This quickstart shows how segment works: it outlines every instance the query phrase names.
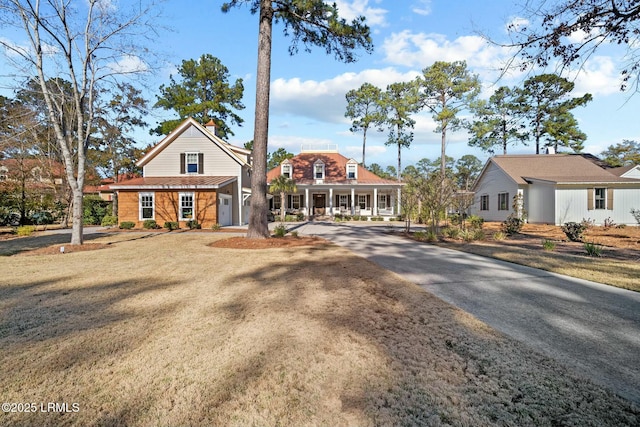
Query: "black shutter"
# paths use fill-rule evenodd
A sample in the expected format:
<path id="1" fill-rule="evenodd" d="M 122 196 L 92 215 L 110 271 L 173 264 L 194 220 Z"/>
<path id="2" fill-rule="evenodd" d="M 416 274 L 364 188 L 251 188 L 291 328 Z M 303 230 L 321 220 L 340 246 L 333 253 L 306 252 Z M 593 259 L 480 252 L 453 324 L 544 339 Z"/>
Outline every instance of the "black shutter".
<path id="1" fill-rule="evenodd" d="M 204 154 L 202 153 L 198 153 L 198 174 L 204 174 Z"/>
<path id="2" fill-rule="evenodd" d="M 185 168 L 186 157 L 185 153 L 181 153 L 180 156 L 180 174 L 184 174 L 186 173 Z"/>

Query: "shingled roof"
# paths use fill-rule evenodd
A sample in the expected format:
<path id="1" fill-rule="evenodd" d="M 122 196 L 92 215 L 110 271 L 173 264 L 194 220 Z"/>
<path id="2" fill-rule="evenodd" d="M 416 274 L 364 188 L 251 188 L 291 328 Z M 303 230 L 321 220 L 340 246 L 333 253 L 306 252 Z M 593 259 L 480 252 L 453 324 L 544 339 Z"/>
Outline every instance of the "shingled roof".
<path id="1" fill-rule="evenodd" d="M 526 184 L 531 180 L 542 180 L 557 183 L 627 183 L 640 182 L 640 180 L 620 177 L 601 167 L 593 160 L 594 156 L 577 154 L 550 154 L 548 155 L 505 155 L 492 157 L 487 165 L 492 163 L 502 170 L 518 184 Z"/>
<path id="2" fill-rule="evenodd" d="M 350 184 L 354 183 L 368 185 L 399 185 L 398 181 L 386 179 L 379 177 L 358 164 L 357 167 L 357 180 L 352 180 L 347 178 L 346 167 L 350 159 L 338 153 L 328 152 L 304 152 L 288 160 L 293 168 L 293 172 L 292 179 L 299 185 L 312 184 L 316 183 L 314 176 L 314 164 L 319 160 L 324 163 L 325 169 L 325 177 L 323 181 L 324 184 Z M 279 164 L 276 168 L 270 170 L 267 175 L 267 183 L 281 175 L 281 168 Z"/>

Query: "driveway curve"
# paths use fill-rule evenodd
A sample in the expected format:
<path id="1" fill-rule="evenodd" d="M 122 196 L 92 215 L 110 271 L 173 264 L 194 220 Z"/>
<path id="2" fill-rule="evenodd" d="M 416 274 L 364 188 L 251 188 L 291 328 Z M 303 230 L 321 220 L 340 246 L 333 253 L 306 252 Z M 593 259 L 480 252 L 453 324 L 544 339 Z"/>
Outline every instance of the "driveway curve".
<path id="1" fill-rule="evenodd" d="M 308 223 L 296 228 L 300 233 L 323 237 L 400 275 L 446 301 L 468 312 L 498 330 L 557 360 L 578 374 L 610 389 L 626 399 L 640 405 L 640 293 L 471 254 L 412 241 L 388 232 L 388 227 L 327 223 Z"/>

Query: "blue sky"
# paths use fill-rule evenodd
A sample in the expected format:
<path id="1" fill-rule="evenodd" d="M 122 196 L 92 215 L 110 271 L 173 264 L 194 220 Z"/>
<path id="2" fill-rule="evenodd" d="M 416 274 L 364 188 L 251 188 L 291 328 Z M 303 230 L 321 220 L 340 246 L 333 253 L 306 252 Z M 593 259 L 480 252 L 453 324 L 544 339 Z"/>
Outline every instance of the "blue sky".
<path id="1" fill-rule="evenodd" d="M 519 84 L 532 74 L 514 72 L 498 81 L 500 65 L 511 55 L 508 51 L 486 43 L 478 33 L 484 33 L 499 41 L 506 40 L 506 24 L 523 17 L 520 6 L 511 1 L 495 0 L 489 2 L 461 0 L 336 0 L 341 14 L 347 19 L 363 14 L 371 27 L 375 51 L 370 55 L 361 50 L 359 62 L 348 64 L 340 63 L 317 47 L 310 53 L 301 51 L 293 57 L 288 54 L 289 39 L 285 38 L 279 25 L 274 28 L 269 151 L 282 147 L 297 154 L 302 144 L 336 144 L 342 154 L 361 161 L 362 133 L 349 133 L 350 121 L 344 117 L 346 92 L 368 82 L 385 89 L 387 84 L 412 79 L 435 61 L 466 60 L 470 70 L 479 75 L 483 85 L 483 97 L 488 97 L 498 86 Z M 176 66 L 186 59 L 195 59 L 206 53 L 218 57 L 229 70 L 232 81 L 239 77 L 245 81 L 244 109 L 238 113 L 245 121 L 242 127 L 232 126 L 233 135 L 228 141 L 239 146 L 253 138 L 253 121 L 257 42 L 257 15 L 250 15 L 248 7 L 237 8 L 224 15 L 220 10 L 221 1 L 201 0 L 180 1 L 170 0 L 161 4 L 163 19 L 159 24 L 171 27 L 171 31 L 161 31 L 155 47 L 164 55 L 163 64 L 146 80 L 149 86 L 146 97 L 154 103 L 159 85 L 168 83 L 170 74 L 176 74 Z M 640 97 L 619 92 L 619 67 L 622 51 L 606 47 L 587 63 L 585 69 L 575 77 L 575 96 L 588 92 L 595 98 L 589 105 L 574 111 L 581 128 L 588 136 L 584 151 L 595 154 L 625 139 L 640 140 L 637 115 L 640 105 Z M 403 167 L 424 158 L 435 159 L 439 156 L 440 135 L 434 132 L 435 124 L 427 112 L 415 116 L 414 140 L 411 147 L 402 151 Z M 396 165 L 397 148 L 385 145 L 386 133 L 369 132 L 366 164 Z M 467 145 L 468 133 L 464 130 L 448 135 L 447 154 L 455 158 L 471 153 L 485 161 L 489 155 Z M 142 146 L 160 140 L 145 131 L 135 135 Z M 510 153 L 535 153 L 535 146 L 510 148 Z M 148 120 L 153 126 L 160 118 L 170 117 L 170 113 L 157 111 Z M 0 35 L 21 44 L 20 36 L 0 30 Z M 6 90 L 9 83 L 3 78 L 2 87 Z M 117 0 L 105 0 L 117 6 Z"/>

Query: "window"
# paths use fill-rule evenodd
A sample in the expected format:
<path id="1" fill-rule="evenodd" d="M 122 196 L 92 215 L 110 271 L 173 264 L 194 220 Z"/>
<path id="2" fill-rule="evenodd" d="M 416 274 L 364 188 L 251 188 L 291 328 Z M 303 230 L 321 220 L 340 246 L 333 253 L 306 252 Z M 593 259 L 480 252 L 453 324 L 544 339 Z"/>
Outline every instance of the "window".
<path id="1" fill-rule="evenodd" d="M 342 208 L 348 208 L 349 206 L 349 195 L 339 195 L 339 207 Z"/>
<path id="2" fill-rule="evenodd" d="M 489 210 L 489 195 L 482 195 L 480 198 L 480 209 L 481 211 L 485 211 Z"/>
<path id="3" fill-rule="evenodd" d="M 381 194 L 382 195 L 378 195 L 378 209 L 387 209 L 388 207 L 387 203 L 388 199 L 387 195 Z"/>
<path id="4" fill-rule="evenodd" d="M 323 161 L 317 161 L 314 165 L 314 178 L 317 179 L 324 179 L 325 175 L 325 167 L 324 163 L 321 162 Z"/>
<path id="5" fill-rule="evenodd" d="M 273 209 L 280 209 L 281 205 L 281 199 L 279 195 L 274 195 L 273 198 Z"/>
<path id="6" fill-rule="evenodd" d="M 347 164 L 347 178 L 350 179 L 356 179 L 357 177 L 357 165 L 355 164 Z"/>
<path id="7" fill-rule="evenodd" d="M 291 178 L 292 176 L 291 169 L 291 165 L 289 164 L 283 164 L 281 168 L 281 174 L 287 178 Z"/>
<path id="8" fill-rule="evenodd" d="M 186 153 L 186 172 L 189 173 L 198 173 L 198 154 L 196 153 Z"/>
<path id="9" fill-rule="evenodd" d="M 180 193 L 180 220 L 192 220 L 194 217 L 194 193 Z"/>
<path id="10" fill-rule="evenodd" d="M 498 210 L 509 210 L 509 193 L 499 193 L 498 196 Z"/>
<path id="11" fill-rule="evenodd" d="M 139 193 L 139 216 L 140 220 L 154 219 L 154 193 Z"/>
<path id="12" fill-rule="evenodd" d="M 595 209 L 606 209 L 606 189 L 604 188 L 595 188 L 594 191 L 595 191 L 595 195 L 594 199 Z"/>
<path id="13" fill-rule="evenodd" d="M 366 209 L 367 209 L 367 195 L 358 195 L 358 207 L 363 210 Z"/>
<path id="14" fill-rule="evenodd" d="M 294 209 L 300 209 L 301 204 L 300 202 L 301 198 L 300 195 L 292 195 L 291 198 L 291 208 Z"/>

